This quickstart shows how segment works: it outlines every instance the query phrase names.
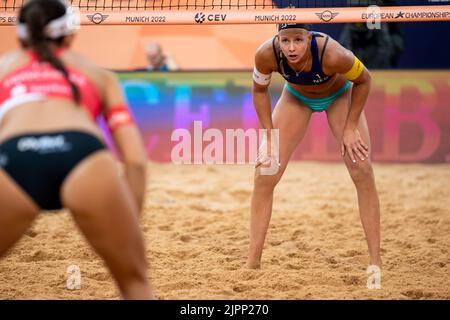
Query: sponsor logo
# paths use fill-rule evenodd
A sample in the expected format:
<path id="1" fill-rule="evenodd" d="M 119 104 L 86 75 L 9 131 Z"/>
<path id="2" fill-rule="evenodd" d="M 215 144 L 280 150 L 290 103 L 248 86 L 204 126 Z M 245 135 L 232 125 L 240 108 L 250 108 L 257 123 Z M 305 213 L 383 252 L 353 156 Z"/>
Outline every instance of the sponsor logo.
<path id="1" fill-rule="evenodd" d="M 417 18 L 423 19 L 425 18 L 429 19 L 440 18 L 449 18 L 450 16 L 450 11 L 437 11 L 435 12 L 409 12 L 405 13 L 405 18 L 409 19 L 410 18 L 416 19 Z"/>
<path id="2" fill-rule="evenodd" d="M 332 12 L 328 10 L 326 10 L 320 13 L 315 13 L 322 21 L 327 22 L 328 22 L 334 19 L 339 13 L 340 12 Z"/>
<path id="3" fill-rule="evenodd" d="M 0 167 L 5 167 L 8 163 L 8 159 L 7 155 L 1 154 L 0 155 Z"/>
<path id="4" fill-rule="evenodd" d="M 395 18 L 395 14 L 393 13 L 386 13 L 372 12 L 370 13 L 363 13 L 362 15 L 362 19 L 369 20 L 390 19 L 394 19 Z"/>
<path id="5" fill-rule="evenodd" d="M 16 24 L 17 20 L 17 17 L 15 16 L 0 16 L 0 23 L 4 24 L 8 23 L 9 24 Z"/>
<path id="6" fill-rule="evenodd" d="M 96 13 L 92 15 L 87 15 L 87 17 L 92 23 L 96 24 L 100 24 L 106 20 L 109 16 L 110 15 L 104 15 L 100 13 Z"/>
<path id="7" fill-rule="evenodd" d="M 131 121 L 130 115 L 128 113 L 124 112 L 119 112 L 121 113 L 116 113 L 112 115 L 110 119 L 108 120 L 108 124 L 110 128 L 113 128 L 121 124 L 128 123 Z"/>
<path id="8" fill-rule="evenodd" d="M 210 14 L 206 15 L 202 12 L 200 12 L 196 14 L 194 18 L 195 22 L 200 24 L 204 22 L 205 20 L 211 22 L 222 22 L 226 20 L 226 14 Z"/>
<path id="9" fill-rule="evenodd" d="M 32 137 L 27 137 L 23 138 L 18 141 L 17 146 L 18 151 L 23 152 L 31 151 L 33 152 L 37 152 L 42 154 L 46 153 L 63 152 L 69 151 L 71 148 L 71 144 L 66 141 L 64 136 L 59 135 L 57 136 L 43 136 L 38 138 Z"/>
<path id="10" fill-rule="evenodd" d="M 195 17 L 195 22 L 198 23 L 203 23 L 205 20 L 205 14 L 201 12 L 200 12 L 196 14 Z"/>
<path id="11" fill-rule="evenodd" d="M 27 90 L 27 88 L 26 86 L 22 84 L 18 84 L 11 89 L 10 94 L 11 97 L 17 97 L 26 94 Z"/>
<path id="12" fill-rule="evenodd" d="M 450 11 L 423 12 L 405 12 L 401 11 L 396 13 L 391 12 L 387 13 L 378 13 L 374 12 L 370 13 L 362 13 L 361 18 L 365 20 L 394 19 L 430 19 L 430 20 L 434 19 L 449 18 L 450 16 Z"/>
<path id="13" fill-rule="evenodd" d="M 262 84 L 267 84 L 268 81 L 269 83 L 271 79 L 271 75 L 265 75 L 265 78 L 261 73 L 261 76 L 254 71 L 253 73 L 253 77 L 257 83 Z"/>
<path id="14" fill-rule="evenodd" d="M 313 79 L 313 82 L 317 84 L 320 84 L 327 80 L 330 77 L 328 76 L 327 76 L 323 78 L 318 74 L 315 74 L 315 77 L 317 77 L 317 79 Z"/>

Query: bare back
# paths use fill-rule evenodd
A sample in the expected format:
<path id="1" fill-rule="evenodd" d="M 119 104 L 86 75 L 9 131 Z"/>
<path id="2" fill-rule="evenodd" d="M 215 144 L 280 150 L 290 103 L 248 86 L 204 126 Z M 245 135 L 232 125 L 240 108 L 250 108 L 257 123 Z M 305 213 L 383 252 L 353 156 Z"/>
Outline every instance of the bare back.
<path id="1" fill-rule="evenodd" d="M 22 104 L 7 112 L 5 116 L 0 123 L 0 142 L 12 136 L 30 132 L 39 132 L 63 130 L 80 130 L 91 133 L 100 138 L 101 134 L 95 123 L 87 111 L 81 106 L 70 100 L 61 98 L 50 98 L 43 101 L 39 101 Z M 114 90 L 108 87 L 108 77 L 112 77 L 108 73 L 87 59 L 69 50 L 65 50 L 60 57 L 66 67 L 72 68 L 83 74 L 94 86 L 98 92 L 103 102 L 107 101 L 108 91 Z M 30 55 L 24 50 L 20 49 L 9 53 L 2 57 L 0 61 L 0 81 L 5 77 L 15 71 L 27 65 L 30 61 Z"/>

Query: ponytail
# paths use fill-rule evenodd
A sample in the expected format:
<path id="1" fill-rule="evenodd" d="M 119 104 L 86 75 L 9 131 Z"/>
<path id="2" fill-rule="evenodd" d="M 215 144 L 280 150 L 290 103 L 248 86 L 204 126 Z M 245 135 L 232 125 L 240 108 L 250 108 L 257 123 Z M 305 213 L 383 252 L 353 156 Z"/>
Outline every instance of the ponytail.
<path id="1" fill-rule="evenodd" d="M 29 37 L 26 41 L 26 46 L 34 50 L 38 57 L 39 61 L 43 62 L 47 62 L 63 74 L 66 79 L 71 86 L 73 98 L 75 103 L 79 104 L 81 99 L 79 90 L 75 83 L 71 80 L 67 69 L 61 60 L 54 54 L 50 48 L 50 43 L 53 42 L 59 44 L 63 41 L 64 37 L 55 40 L 47 38 L 44 32 L 46 26 L 51 20 L 63 15 L 66 9 L 60 1 L 33 0 L 23 7 L 19 19 L 20 21 L 26 23 Z M 55 8 L 51 8 L 50 4 L 55 4 Z M 58 16 L 56 11 L 61 11 L 61 14 Z M 50 16 L 52 12 L 57 17 Z"/>

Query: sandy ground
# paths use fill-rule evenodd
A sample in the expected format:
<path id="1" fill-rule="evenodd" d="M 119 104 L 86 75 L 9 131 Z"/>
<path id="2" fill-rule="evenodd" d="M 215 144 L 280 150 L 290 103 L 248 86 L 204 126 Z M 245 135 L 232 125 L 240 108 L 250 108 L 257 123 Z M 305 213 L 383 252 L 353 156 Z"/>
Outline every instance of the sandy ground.
<path id="1" fill-rule="evenodd" d="M 306 163 L 291 163 L 276 192 L 273 215 L 260 270 L 249 270 L 245 268 L 248 239 L 249 206 L 252 189 L 252 166 L 182 166 L 151 164 L 147 199 L 142 221 L 151 267 L 150 274 L 159 299 L 450 299 L 450 165 L 374 165 L 382 207 L 382 238 L 383 270 L 381 290 L 366 290 L 366 269 L 368 261 L 365 241 L 357 209 L 356 195 L 352 182 L 342 164 Z M 0 263 L 0 299 L 118 299 L 118 293 L 110 276 L 100 260 L 87 245 L 67 212 L 41 215 L 28 233 Z M 81 270 L 82 282 L 80 291 L 66 289 L 67 269 L 69 265 L 78 265 Z"/>

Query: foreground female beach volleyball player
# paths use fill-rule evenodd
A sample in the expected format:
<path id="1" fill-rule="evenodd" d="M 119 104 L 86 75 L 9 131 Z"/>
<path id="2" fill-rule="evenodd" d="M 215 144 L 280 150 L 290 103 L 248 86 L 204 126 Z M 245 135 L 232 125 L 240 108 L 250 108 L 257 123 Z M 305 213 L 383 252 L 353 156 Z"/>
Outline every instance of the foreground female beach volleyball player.
<path id="1" fill-rule="evenodd" d="M 304 136 L 312 113 L 325 111 L 332 133 L 341 146 L 341 154 L 356 187 L 361 220 L 367 240 L 370 258 L 369 269 L 381 267 L 380 248 L 380 207 L 370 157 L 370 141 L 369 132 L 363 109 L 370 90 L 371 82 L 370 74 L 360 61 L 349 51 L 325 34 L 311 32 L 307 24 L 283 24 L 278 26 L 278 35 L 262 44 L 256 53 L 255 60 L 253 92 L 253 101 L 261 124 L 264 129 L 279 129 L 279 146 L 273 146 L 269 135 L 267 141 L 268 156 L 258 159 L 251 205 L 251 226 L 249 255 L 247 265 L 251 268 L 259 268 L 264 243 L 272 212 L 273 190 L 282 177 L 292 153 Z M 282 94 L 272 114 L 268 89 L 272 72 L 279 72 L 286 81 Z M 272 175 L 261 174 L 261 168 L 271 166 L 279 155 L 279 167 L 277 173 Z"/>
<path id="2" fill-rule="evenodd" d="M 115 75 L 98 67 L 86 59 L 69 50 L 76 27 L 75 19 L 70 6 L 58 0 L 30 0 L 20 11 L 17 31 L 22 48 L 6 54 L 0 61 L 0 256 L 5 254 L 21 237 L 41 210 L 57 210 L 64 207 L 70 210 L 77 224 L 97 253 L 103 258 L 115 279 L 123 297 L 127 299 L 149 299 L 154 297 L 147 276 L 147 265 L 142 234 L 138 225 L 139 213 L 144 199 L 146 155 L 138 131 L 126 106 Z M 125 165 L 126 180 L 120 175 L 114 157 L 106 148 L 95 120 L 99 115 L 104 115 Z"/>

